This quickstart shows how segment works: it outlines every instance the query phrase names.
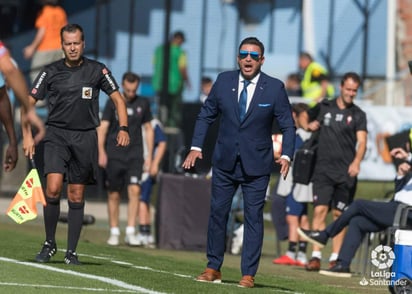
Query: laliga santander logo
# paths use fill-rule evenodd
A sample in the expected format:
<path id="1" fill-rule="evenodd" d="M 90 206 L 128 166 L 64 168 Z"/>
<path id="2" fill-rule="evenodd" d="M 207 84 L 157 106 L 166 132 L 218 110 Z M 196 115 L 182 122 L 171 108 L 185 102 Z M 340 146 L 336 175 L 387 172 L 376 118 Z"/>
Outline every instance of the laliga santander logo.
<path id="1" fill-rule="evenodd" d="M 392 248 L 388 246 L 378 245 L 373 251 L 372 249 L 371 256 L 372 260 L 371 261 L 374 266 L 378 267 L 378 269 L 387 269 L 391 267 L 395 259 L 395 254 L 392 250 Z"/>

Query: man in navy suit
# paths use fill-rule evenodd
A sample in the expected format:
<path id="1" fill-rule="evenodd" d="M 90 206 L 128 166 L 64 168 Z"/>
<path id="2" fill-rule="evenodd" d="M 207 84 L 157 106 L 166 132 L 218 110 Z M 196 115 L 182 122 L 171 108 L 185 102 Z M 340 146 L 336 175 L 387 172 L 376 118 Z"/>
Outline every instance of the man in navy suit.
<path id="1" fill-rule="evenodd" d="M 289 100 L 282 82 L 261 72 L 261 67 L 264 62 L 264 46 L 256 37 L 248 37 L 241 42 L 237 59 L 240 70 L 229 71 L 219 74 L 207 99 L 201 109 L 197 119 L 192 140 L 192 148 L 182 165 L 186 170 L 194 167 L 196 159 L 202 159 L 202 147 L 208 128 L 220 114 L 220 121 L 218 135 L 212 161 L 213 168 L 212 175 L 212 190 L 211 205 L 208 229 L 207 254 L 208 262 L 206 270 L 195 280 L 210 282 L 221 282 L 221 274 L 220 270 L 224 259 L 226 226 L 233 196 L 239 184 L 242 188 L 244 199 L 244 238 L 241 267 L 242 277 L 238 286 L 249 288 L 254 287 L 254 277 L 257 271 L 261 254 L 263 238 L 263 209 L 265 201 L 266 191 L 275 162 L 271 137 L 273 120 L 276 119 L 283 135 L 282 150 L 282 156 L 276 161 L 280 166 L 280 172 L 283 178 L 287 175 L 294 148 L 295 128 Z"/>
<path id="2" fill-rule="evenodd" d="M 327 244 L 328 239 L 334 237 L 347 227 L 347 233 L 344 238 L 336 264 L 332 267 L 326 270 L 319 271 L 320 274 L 338 277 L 351 277 L 350 265 L 366 233 L 371 232 L 378 232 L 386 229 L 393 224 L 395 215 L 399 205 L 402 203 L 411 206 L 412 204 L 412 175 L 411 162 L 412 154 L 399 147 L 390 150 L 393 157 L 403 161 L 397 168 L 397 175 L 395 179 L 395 193 L 393 199 L 388 202 L 359 199 L 354 201 L 338 218 L 331 223 L 323 230 L 306 230 L 298 227 L 298 234 L 308 241 L 322 248 Z M 411 220 L 412 216 L 408 216 L 408 224 Z"/>

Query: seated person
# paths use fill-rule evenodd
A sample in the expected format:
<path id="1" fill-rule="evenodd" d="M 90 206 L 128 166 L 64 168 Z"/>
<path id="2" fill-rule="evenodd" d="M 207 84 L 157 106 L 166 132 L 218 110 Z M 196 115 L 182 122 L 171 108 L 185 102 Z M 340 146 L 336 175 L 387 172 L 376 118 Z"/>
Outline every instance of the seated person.
<path id="1" fill-rule="evenodd" d="M 395 148 L 391 150 L 391 155 L 397 158 L 405 161 L 398 166 L 397 175 L 395 179 L 395 192 L 394 199 L 389 202 L 384 202 L 365 200 L 356 200 L 343 212 L 341 216 L 321 231 L 312 231 L 298 228 L 298 232 L 301 237 L 323 248 L 326 244 L 328 239 L 335 236 L 348 226 L 348 229 L 341 247 L 336 265 L 328 270 L 322 270 L 318 273 L 330 276 L 343 277 L 351 277 L 350 266 L 352 260 L 365 234 L 369 232 L 379 232 L 392 226 L 397 208 L 400 203 L 412 205 L 412 177 L 411 164 L 412 155 L 400 148 Z"/>

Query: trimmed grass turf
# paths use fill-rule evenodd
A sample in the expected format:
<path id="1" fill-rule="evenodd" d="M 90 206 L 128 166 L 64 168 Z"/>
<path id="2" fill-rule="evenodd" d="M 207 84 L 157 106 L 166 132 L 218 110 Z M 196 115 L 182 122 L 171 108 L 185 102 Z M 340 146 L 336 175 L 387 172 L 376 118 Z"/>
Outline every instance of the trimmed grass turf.
<path id="1" fill-rule="evenodd" d="M 136 248 L 121 246 L 113 248 L 105 244 L 107 236 L 107 222 L 99 219 L 95 225 L 84 227 L 78 248 L 79 258 L 85 266 L 68 266 L 63 263 L 67 224 L 59 223 L 57 238 L 59 251 L 47 265 L 53 269 L 37 268 L 33 260 L 43 241 L 43 227 L 41 218 L 18 226 L 2 213 L 0 217 L 0 293 L 89 293 L 97 291 L 101 293 L 135 293 L 136 289 L 167 293 L 239 293 L 243 291 L 256 293 L 387 293 L 387 286 L 361 286 L 359 283 L 362 277 L 358 275 L 348 279 L 334 278 L 322 276 L 317 273 L 306 272 L 303 268 L 273 265 L 272 260 L 275 256 L 275 233 L 271 223 L 266 222 L 263 252 L 259 269 L 256 279 L 256 287 L 252 289 L 241 289 L 236 286 L 240 278 L 240 256 L 226 255 L 222 270 L 224 283 L 220 285 L 197 282 L 193 280 L 206 266 L 205 252 L 194 252 Z M 390 183 L 359 183 L 357 198 L 368 198 L 373 199 L 382 198 L 384 193 L 394 186 Z M 329 254 L 327 246 L 324 252 L 325 258 Z M 69 274 L 67 269 L 80 275 Z M 328 261 L 324 261 L 322 266 L 326 267 Z M 363 197 L 358 194 L 369 195 L 371 197 Z M 283 251 L 287 243 L 282 243 Z M 21 262 L 16 264 L 14 260 Z"/>

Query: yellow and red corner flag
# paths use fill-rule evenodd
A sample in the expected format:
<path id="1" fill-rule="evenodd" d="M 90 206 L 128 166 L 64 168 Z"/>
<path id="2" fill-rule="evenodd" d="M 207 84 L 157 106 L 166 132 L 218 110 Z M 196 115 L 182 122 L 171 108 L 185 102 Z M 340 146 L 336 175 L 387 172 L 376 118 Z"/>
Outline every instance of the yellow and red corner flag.
<path id="1" fill-rule="evenodd" d="M 7 215 L 13 219 L 16 223 L 20 224 L 33 219 L 37 218 L 37 212 L 36 203 L 41 202 L 45 207 L 46 203 L 40 180 L 37 169 L 34 164 L 34 160 L 31 160 L 33 168 L 31 170 L 24 180 L 20 188 L 15 196 L 12 201 L 7 210 Z"/>

